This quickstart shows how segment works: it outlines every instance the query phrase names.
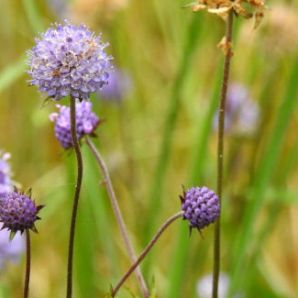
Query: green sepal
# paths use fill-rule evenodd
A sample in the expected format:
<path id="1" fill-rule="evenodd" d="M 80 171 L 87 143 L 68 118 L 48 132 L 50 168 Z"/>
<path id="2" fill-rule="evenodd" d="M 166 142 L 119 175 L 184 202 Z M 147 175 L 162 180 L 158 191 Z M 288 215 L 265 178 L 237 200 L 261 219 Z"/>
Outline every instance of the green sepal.
<path id="1" fill-rule="evenodd" d="M 33 226 L 30 228 L 33 232 L 38 233 L 38 231 L 34 223 Z"/>
<path id="2" fill-rule="evenodd" d="M 12 241 L 16 234 L 16 232 L 15 231 L 11 231 L 9 236 L 9 240 Z"/>
<path id="3" fill-rule="evenodd" d="M 31 187 L 29 188 L 25 191 L 25 195 L 27 195 L 31 200 L 32 192 L 32 188 Z"/>

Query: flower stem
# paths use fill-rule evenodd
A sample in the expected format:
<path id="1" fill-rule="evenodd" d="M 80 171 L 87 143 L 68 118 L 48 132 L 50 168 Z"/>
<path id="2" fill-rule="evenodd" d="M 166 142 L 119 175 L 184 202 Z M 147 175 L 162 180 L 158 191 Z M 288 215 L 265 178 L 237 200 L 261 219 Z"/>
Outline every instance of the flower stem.
<path id="1" fill-rule="evenodd" d="M 30 278 L 31 260 L 31 249 L 30 236 L 30 232 L 27 228 L 26 230 L 26 265 L 25 280 L 24 289 L 24 293 L 23 297 L 26 298 L 30 297 L 29 296 L 29 286 Z"/>
<path id="2" fill-rule="evenodd" d="M 113 187 L 109 173 L 108 169 L 101 155 L 90 138 L 86 137 L 86 142 L 91 151 L 95 158 L 100 168 L 105 181 L 105 183 L 112 207 L 114 213 L 118 224 L 119 225 L 121 234 L 123 238 L 130 258 L 132 262 L 136 262 L 136 255 L 131 242 L 129 236 L 119 205 Z M 149 291 L 141 271 L 139 267 L 136 270 L 136 275 L 138 280 L 144 297 L 149 297 Z"/>
<path id="3" fill-rule="evenodd" d="M 117 293 L 123 284 L 126 280 L 139 265 L 141 262 L 146 256 L 152 248 L 159 238 L 169 225 L 177 219 L 183 216 L 184 211 L 179 211 L 179 212 L 175 214 L 166 220 L 166 221 L 160 228 L 152 239 L 147 246 L 140 255 L 136 261 L 135 261 L 124 275 L 113 289 L 111 295 L 113 297 L 115 297 Z"/>
<path id="4" fill-rule="evenodd" d="M 232 9 L 229 13 L 228 18 L 226 24 L 226 42 L 227 50 L 224 63 L 223 79 L 221 91 L 221 96 L 220 101 L 218 123 L 218 130 L 217 153 L 217 194 L 221 202 L 222 196 L 223 172 L 224 141 L 224 125 L 225 111 L 227 91 L 229 79 L 231 58 L 233 54 L 231 46 L 232 39 L 233 17 L 233 13 Z M 215 224 L 214 243 L 214 256 L 213 277 L 212 298 L 218 298 L 218 287 L 220 267 L 220 216 Z"/>
<path id="5" fill-rule="evenodd" d="M 76 129 L 76 99 L 71 96 L 70 99 L 70 108 L 71 128 L 71 132 L 73 143 L 74 149 L 76 154 L 77 162 L 77 178 L 74 196 L 73 206 L 72 213 L 70 229 L 69 241 L 68 250 L 68 256 L 67 279 L 67 289 L 66 298 L 72 298 L 72 286 L 73 264 L 73 257 L 74 245 L 75 231 L 76 219 L 78 207 L 79 197 L 81 188 L 83 173 L 83 164 L 81 152 L 79 143 L 77 138 Z"/>

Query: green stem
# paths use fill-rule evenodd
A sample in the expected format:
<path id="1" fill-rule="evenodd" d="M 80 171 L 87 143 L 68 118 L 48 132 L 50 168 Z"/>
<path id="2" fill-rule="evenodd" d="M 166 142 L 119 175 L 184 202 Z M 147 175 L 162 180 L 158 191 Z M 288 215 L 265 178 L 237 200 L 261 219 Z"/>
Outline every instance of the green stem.
<path id="1" fill-rule="evenodd" d="M 189 29 L 185 38 L 183 52 L 180 61 L 176 76 L 171 92 L 169 100 L 169 105 L 163 130 L 157 163 L 154 172 L 153 181 L 150 190 L 149 198 L 148 215 L 144 218 L 145 226 L 142 241 L 145 245 L 149 240 L 148 236 L 149 236 L 154 232 L 159 215 L 162 208 L 162 203 L 160 200 L 163 191 L 171 153 L 171 149 L 173 134 L 179 113 L 178 112 L 182 96 L 182 92 L 186 81 L 188 71 L 192 60 L 193 54 L 197 45 L 201 28 L 200 24 L 200 20 L 197 16 L 193 15 L 188 27 Z M 151 257 L 148 257 L 144 266 L 145 274 L 149 271 L 151 263 Z"/>
<path id="2" fill-rule="evenodd" d="M 225 110 L 227 91 L 229 79 L 231 58 L 233 53 L 232 52 L 231 44 L 232 40 L 233 16 L 233 11 L 230 11 L 228 17 L 226 25 L 226 40 L 227 50 L 224 64 L 223 81 L 222 85 L 219 111 L 218 126 L 217 163 L 217 193 L 221 202 L 222 196 L 223 172 L 224 141 L 224 124 Z M 215 225 L 214 242 L 214 258 L 213 275 L 213 279 L 212 298 L 218 298 L 218 287 L 220 267 L 220 216 Z"/>
<path id="3" fill-rule="evenodd" d="M 115 297 L 117 293 L 123 284 L 139 265 L 141 262 L 146 256 L 150 251 L 159 238 L 169 225 L 177 219 L 183 216 L 184 212 L 183 211 L 179 211 L 179 212 L 175 214 L 168 219 L 166 221 L 160 228 L 152 239 L 143 251 L 135 262 L 131 266 L 125 274 L 120 280 L 117 284 L 112 291 L 111 296 Z"/>
<path id="4" fill-rule="evenodd" d="M 23 297 L 26 298 L 30 297 L 29 296 L 29 286 L 30 278 L 31 260 L 31 249 L 30 236 L 30 232 L 27 228 L 25 232 L 26 234 L 26 265 L 25 280 L 24 289 L 24 293 Z"/>
<path id="5" fill-rule="evenodd" d="M 76 219 L 78 207 L 79 197 L 81 188 L 83 173 L 83 164 L 82 157 L 78 140 L 76 132 L 76 99 L 71 96 L 70 99 L 70 110 L 71 128 L 71 132 L 73 143 L 74 149 L 76 154 L 77 162 L 77 170 L 78 168 L 77 176 L 77 180 L 75 189 L 73 205 L 71 221 L 69 240 L 68 251 L 68 257 L 67 278 L 67 289 L 66 298 L 72 298 L 72 288 L 73 266 L 73 259 L 74 243 L 75 233 Z"/>
<path id="6" fill-rule="evenodd" d="M 95 158 L 99 166 L 104 177 L 105 183 L 112 207 L 114 213 L 118 224 L 120 228 L 121 234 L 123 238 L 129 255 L 132 262 L 135 262 L 137 258 L 131 242 L 129 236 L 126 225 L 124 221 L 112 183 L 109 173 L 108 169 L 101 155 L 93 143 L 90 138 L 86 137 L 86 142 L 91 151 Z M 136 270 L 136 275 L 140 284 L 141 289 L 144 297 L 149 297 L 149 291 L 141 271 L 139 267 Z"/>

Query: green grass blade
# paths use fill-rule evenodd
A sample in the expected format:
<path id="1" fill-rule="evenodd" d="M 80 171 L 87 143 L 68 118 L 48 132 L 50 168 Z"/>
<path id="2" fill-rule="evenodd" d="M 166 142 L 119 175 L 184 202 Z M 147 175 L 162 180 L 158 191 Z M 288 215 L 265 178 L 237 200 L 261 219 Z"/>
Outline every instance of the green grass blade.
<path id="1" fill-rule="evenodd" d="M 41 19 L 41 17 L 38 11 L 36 4 L 37 1 L 29 0 L 23 0 L 23 6 L 27 16 L 27 19 L 31 26 L 35 34 L 36 34 L 43 31 L 44 29 L 43 23 Z"/>
<path id="2" fill-rule="evenodd" d="M 169 108 L 163 133 L 162 141 L 159 152 L 159 155 L 152 184 L 147 217 L 145 221 L 146 225 L 143 234 L 144 236 L 142 240 L 144 245 L 146 245 L 156 228 L 156 224 L 160 211 L 161 198 L 166 176 L 168 165 L 170 159 L 172 139 L 174 129 L 178 114 L 178 111 L 181 99 L 181 95 L 184 85 L 186 76 L 191 60 L 192 55 L 196 47 L 200 30 L 200 19 L 195 14 L 191 20 L 186 38 L 185 47 L 175 81 L 173 85 L 171 94 L 169 100 Z M 152 254 L 144 260 L 144 272 L 148 271 Z"/>
<path id="3" fill-rule="evenodd" d="M 79 215 L 77 219 L 77 233 L 76 237 L 77 239 L 75 247 L 76 279 L 77 280 L 76 284 L 80 293 L 79 297 L 96 297 L 96 282 L 102 278 L 96 274 L 95 265 L 95 261 L 96 257 L 95 252 L 95 248 L 96 239 L 98 234 L 96 230 L 96 226 L 92 223 L 92 208 L 87 200 L 90 200 L 90 197 L 86 197 L 84 192 L 82 192 L 81 202 L 79 211 Z"/>
<path id="4" fill-rule="evenodd" d="M 151 191 L 149 210 L 147 220 L 147 226 L 144 233 L 145 237 L 143 240 L 145 244 L 151 236 L 156 227 L 155 221 L 158 216 L 158 211 L 160 208 L 160 198 L 164 184 L 171 150 L 172 136 L 177 118 L 178 110 L 181 98 L 181 92 L 183 89 L 185 79 L 191 58 L 198 40 L 199 24 L 199 20 L 195 15 L 190 22 L 185 49 L 182 56 L 179 69 L 172 90 L 169 100 L 169 104 L 170 104 L 164 129 L 163 134 L 162 141 L 159 152 L 159 157 L 158 159 Z"/>
<path id="5" fill-rule="evenodd" d="M 203 121 L 199 120 L 198 123 L 199 130 L 198 135 L 198 142 L 195 148 L 197 148 L 190 166 L 192 168 L 189 179 L 190 185 L 196 184 L 200 181 L 204 171 L 204 162 L 206 159 L 206 153 L 208 140 L 212 128 L 213 118 L 218 105 L 219 96 L 218 96 L 221 84 L 221 68 L 219 68 L 215 76 L 214 91 L 212 95 L 208 111 Z M 170 271 L 169 276 L 169 284 L 170 286 L 166 297 L 171 298 L 181 297 L 181 291 L 184 281 L 185 265 L 188 254 L 189 242 L 189 235 L 187 231 L 186 232 L 187 226 L 185 223 L 181 223 L 177 237 L 178 238 L 176 243 L 174 253 L 172 259 L 172 268 L 176 268 Z"/>
<path id="6" fill-rule="evenodd" d="M 243 224 L 237 241 L 233 250 L 234 254 L 232 268 L 232 274 L 231 287 L 232 291 L 236 289 L 245 276 L 242 272 L 244 267 L 246 253 L 253 238 L 253 231 L 255 220 L 264 202 L 264 196 L 266 188 L 269 183 L 277 161 L 279 156 L 290 118 L 297 102 L 297 89 L 298 67 L 298 61 L 296 61 L 292 68 L 284 100 L 279 110 L 276 118 L 276 122 L 272 131 L 271 139 L 265 149 L 264 154 L 257 171 L 255 175 L 254 183 L 246 211 L 244 217 Z"/>
<path id="7" fill-rule="evenodd" d="M 19 60 L 12 64 L 10 64 L 0 72 L 0 93 L 4 90 L 9 87 L 20 77 L 24 74 L 26 67 L 25 58 L 21 57 Z"/>
<path id="8" fill-rule="evenodd" d="M 105 187 L 100 185 L 101 177 L 93 156 L 90 151 L 86 147 L 88 146 L 83 146 L 83 150 L 85 165 L 85 181 L 87 186 L 85 190 L 93 213 L 92 218 L 94 218 L 95 223 L 91 223 L 96 226 L 96 237 L 98 237 L 100 244 L 103 248 L 103 252 L 108 258 L 110 264 L 110 268 L 112 268 L 113 276 L 119 276 L 119 270 L 118 266 L 119 262 L 111 236 L 113 234 L 110 223 L 111 219 L 109 218 L 108 207 L 108 200 L 105 195 Z M 111 239 L 111 241 L 107 241 L 107 239 Z"/>

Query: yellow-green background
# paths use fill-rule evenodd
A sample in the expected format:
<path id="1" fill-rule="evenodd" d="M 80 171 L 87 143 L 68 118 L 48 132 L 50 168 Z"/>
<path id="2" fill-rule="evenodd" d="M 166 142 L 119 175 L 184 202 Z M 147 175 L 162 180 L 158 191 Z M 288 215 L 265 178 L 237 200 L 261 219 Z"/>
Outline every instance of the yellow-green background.
<path id="1" fill-rule="evenodd" d="M 75 0 L 67 6 L 66 19 L 77 23 L 86 22 L 94 32 L 103 32 L 103 39 L 111 43 L 107 50 L 114 58 L 114 63 L 128 72 L 131 77 L 133 89 L 121 105 L 101 101 L 92 95 L 95 111 L 106 120 L 98 129 L 97 145 L 107 161 L 119 200 L 136 249 L 139 253 L 160 224 L 180 208 L 178 196 L 182 191 L 182 186 L 205 185 L 214 189 L 216 185 L 216 135 L 212 129 L 212 119 L 218 102 L 223 60 L 223 54 L 216 46 L 224 34 L 224 22 L 218 17 L 202 12 L 195 14 L 181 7 L 188 1 L 92 0 Z M 222 214 L 222 271 L 228 274 L 235 289 L 247 297 L 298 297 L 298 233 L 296 227 L 298 223 L 298 142 L 297 138 L 298 120 L 297 108 L 298 66 L 297 1 L 267 1 L 269 8 L 261 25 L 255 32 L 252 21 L 236 18 L 235 25 L 231 81 L 246 85 L 251 95 L 261 107 L 261 123 L 255 135 L 249 138 L 230 136 L 226 138 L 226 160 Z M 39 234 L 33 235 L 31 298 L 64 297 L 65 291 L 67 242 L 73 190 L 75 183 L 75 157 L 73 152 L 63 152 L 54 137 L 52 124 L 48 119 L 48 114 L 56 109 L 53 101 L 43 105 L 44 96 L 27 83 L 25 52 L 34 45 L 34 38 L 52 23 L 62 19 L 50 8 L 49 1 L 19 0 L 0 0 L 0 148 L 12 154 L 11 161 L 16 180 L 25 188 L 32 187 L 36 202 L 47 205 L 41 212 L 42 219 L 38 224 Z M 87 147 L 83 144 L 85 171 L 82 194 L 79 209 L 75 251 L 74 297 L 102 297 L 127 269 L 129 262 L 103 186 L 99 184 L 100 176 Z M 162 237 L 143 266 L 146 278 L 158 298 L 196 297 L 196 284 L 199 279 L 212 271 L 213 225 L 203 231 L 203 238 L 195 231 L 189 238 L 187 222 L 176 222 Z M 21 297 L 25 257 L 21 262 L 0 273 L 1 297 Z M 139 296 L 135 278 L 131 277 L 119 297 Z M 279 25 L 274 27 L 275 19 Z"/>

